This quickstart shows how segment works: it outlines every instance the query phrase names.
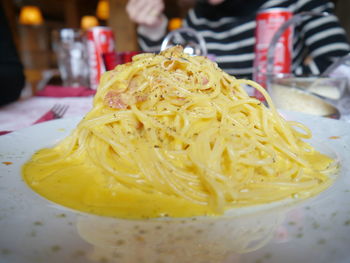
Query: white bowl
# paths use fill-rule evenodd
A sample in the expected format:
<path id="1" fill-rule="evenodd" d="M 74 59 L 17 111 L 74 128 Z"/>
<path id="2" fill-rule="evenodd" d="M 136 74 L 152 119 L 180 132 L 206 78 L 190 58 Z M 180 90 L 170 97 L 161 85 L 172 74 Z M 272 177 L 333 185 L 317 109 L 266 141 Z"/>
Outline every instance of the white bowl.
<path id="1" fill-rule="evenodd" d="M 305 113 L 318 116 L 322 116 L 336 118 L 340 118 L 340 113 L 338 108 L 338 104 L 342 97 L 346 88 L 346 79 L 342 78 L 323 78 L 311 77 L 307 78 L 301 77 L 285 77 L 277 77 L 273 79 L 268 90 L 276 107 L 279 109 Z"/>

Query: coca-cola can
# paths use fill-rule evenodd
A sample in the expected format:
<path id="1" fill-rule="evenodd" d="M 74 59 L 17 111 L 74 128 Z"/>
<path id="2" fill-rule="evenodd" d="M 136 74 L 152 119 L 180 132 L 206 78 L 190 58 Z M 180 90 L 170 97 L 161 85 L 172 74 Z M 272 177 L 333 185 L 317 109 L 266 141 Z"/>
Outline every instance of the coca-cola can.
<path id="1" fill-rule="evenodd" d="M 87 46 L 88 52 L 89 70 L 90 74 L 90 85 L 91 89 L 97 89 L 100 79 L 102 75 L 106 70 L 104 62 L 103 55 L 105 53 L 115 52 L 115 41 L 114 34 L 111 28 L 98 26 L 87 30 L 86 35 Z"/>
<path id="2" fill-rule="evenodd" d="M 123 62 L 126 63 L 130 62 L 132 61 L 132 57 L 136 55 L 142 53 L 139 51 L 127 51 L 123 53 Z"/>
<path id="3" fill-rule="evenodd" d="M 255 52 L 253 79 L 266 89 L 267 73 L 267 56 L 271 41 L 274 35 L 281 26 L 283 24 L 287 21 L 292 18 L 293 14 L 288 8 L 271 8 L 270 9 L 266 9 L 258 13 L 256 17 L 255 44 L 254 52 Z M 290 27 L 287 28 L 279 39 L 275 51 L 274 58 L 273 73 L 291 73 L 292 57 L 293 29 Z M 257 91 L 253 94 L 259 99 L 263 100 L 262 95 Z"/>

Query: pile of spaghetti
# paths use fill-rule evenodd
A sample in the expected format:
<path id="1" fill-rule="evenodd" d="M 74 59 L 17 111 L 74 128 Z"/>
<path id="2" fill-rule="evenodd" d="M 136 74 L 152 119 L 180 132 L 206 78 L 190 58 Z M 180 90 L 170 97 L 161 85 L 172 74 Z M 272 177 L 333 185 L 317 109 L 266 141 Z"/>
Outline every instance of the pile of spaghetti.
<path id="1" fill-rule="evenodd" d="M 181 47 L 174 47 L 157 54 L 141 54 L 134 57 L 132 61 L 104 74 L 94 100 L 93 108 L 83 119 L 69 136 L 52 148 L 40 150 L 23 168 L 24 178 L 33 189 L 51 200 L 73 208 L 98 214 L 125 217 L 193 216 L 198 215 L 221 214 L 229 208 L 265 203 L 292 197 L 306 198 L 320 192 L 332 183 L 329 175 L 335 170 L 332 159 L 320 153 L 302 139 L 311 138 L 311 132 L 300 123 L 284 120 L 275 109 L 268 95 L 259 85 L 250 80 L 236 79 L 222 71 L 216 64 L 201 56 L 189 56 L 183 53 Z M 247 94 L 245 88 L 248 84 L 264 94 L 269 107 Z"/>

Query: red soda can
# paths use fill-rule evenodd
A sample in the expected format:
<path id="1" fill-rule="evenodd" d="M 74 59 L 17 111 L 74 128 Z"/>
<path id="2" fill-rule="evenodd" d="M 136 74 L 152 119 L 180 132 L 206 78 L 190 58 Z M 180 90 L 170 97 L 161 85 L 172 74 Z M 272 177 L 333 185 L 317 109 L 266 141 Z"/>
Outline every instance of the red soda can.
<path id="1" fill-rule="evenodd" d="M 115 52 L 115 40 L 113 32 L 111 28 L 98 26 L 87 30 L 86 34 L 87 42 L 88 56 L 90 75 L 90 85 L 91 89 L 97 89 L 100 79 L 102 75 L 106 70 L 103 57 L 103 53 Z"/>
<path id="2" fill-rule="evenodd" d="M 292 12 L 286 8 L 269 8 L 271 9 L 266 9 L 258 13 L 256 17 L 255 43 L 255 47 L 254 51 L 255 53 L 253 79 L 266 89 L 267 71 L 267 56 L 271 41 L 274 35 L 281 26 L 283 24 L 293 16 Z M 292 57 L 293 31 L 292 27 L 287 28 L 279 39 L 275 49 L 274 60 L 273 73 L 291 73 Z M 254 94 L 258 99 L 263 100 L 262 94 L 256 90 Z"/>
<path id="3" fill-rule="evenodd" d="M 123 62 L 126 63 L 131 62 L 132 60 L 132 58 L 133 56 L 141 53 L 140 51 L 125 51 L 123 54 Z"/>
<path id="4" fill-rule="evenodd" d="M 122 53 L 118 52 L 105 52 L 103 55 L 104 63 L 107 71 L 112 70 L 118 65 L 123 64 L 123 58 Z"/>

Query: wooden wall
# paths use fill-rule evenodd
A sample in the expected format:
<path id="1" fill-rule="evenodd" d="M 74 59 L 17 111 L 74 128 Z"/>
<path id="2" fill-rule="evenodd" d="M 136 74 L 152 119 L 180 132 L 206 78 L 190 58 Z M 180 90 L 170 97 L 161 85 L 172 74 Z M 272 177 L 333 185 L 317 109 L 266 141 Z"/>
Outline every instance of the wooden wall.
<path id="1" fill-rule="evenodd" d="M 126 9 L 127 0 L 110 0 L 110 17 L 107 23 L 113 30 L 116 38 L 116 43 L 117 51 L 121 52 L 122 51 L 131 51 L 138 50 L 137 38 L 136 33 L 136 27 L 134 23 L 130 20 L 127 14 Z"/>

